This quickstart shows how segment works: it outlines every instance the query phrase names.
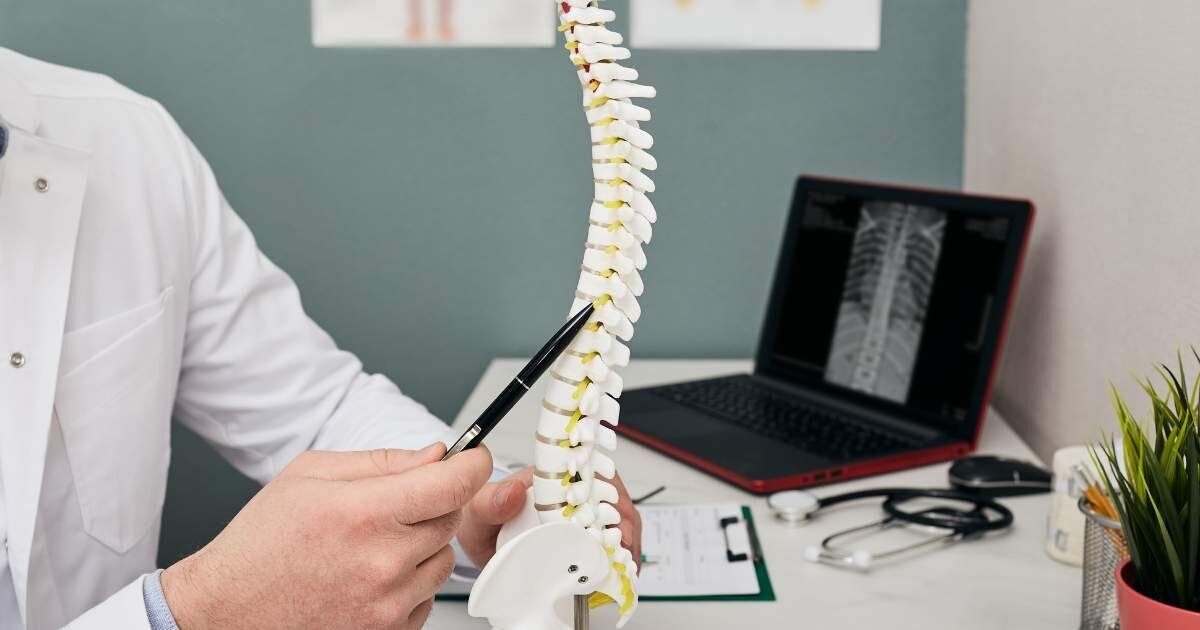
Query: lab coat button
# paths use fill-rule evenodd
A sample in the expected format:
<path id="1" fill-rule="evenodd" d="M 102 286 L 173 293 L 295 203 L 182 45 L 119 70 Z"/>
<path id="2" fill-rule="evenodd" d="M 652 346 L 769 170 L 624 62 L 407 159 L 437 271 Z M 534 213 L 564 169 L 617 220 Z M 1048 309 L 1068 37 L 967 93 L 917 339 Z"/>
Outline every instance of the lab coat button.
<path id="1" fill-rule="evenodd" d="M 34 183 L 34 189 L 40 193 L 44 193 L 48 191 L 49 184 L 47 179 L 43 177 L 38 177 Z"/>
<path id="2" fill-rule="evenodd" d="M 13 352 L 10 356 L 10 365 L 15 368 L 20 368 L 24 366 L 26 362 L 26 358 L 24 354 L 20 352 Z"/>

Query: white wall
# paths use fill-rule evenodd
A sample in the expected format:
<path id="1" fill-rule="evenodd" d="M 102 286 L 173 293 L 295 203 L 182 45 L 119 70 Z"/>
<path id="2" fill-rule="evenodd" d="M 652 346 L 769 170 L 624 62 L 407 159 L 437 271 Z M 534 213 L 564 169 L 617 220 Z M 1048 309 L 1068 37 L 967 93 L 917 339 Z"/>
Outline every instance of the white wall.
<path id="1" fill-rule="evenodd" d="M 1114 426 L 1106 390 L 1110 379 L 1127 395 L 1135 392 L 1129 373 L 1146 374 L 1154 361 L 1173 359 L 1175 349 L 1200 342 L 1200 2 L 1189 0 L 972 0 L 969 13 L 964 185 L 967 189 L 1032 197 L 1040 208 L 994 403 L 1043 457 L 1063 445 L 1093 440 Z M 1135 410 L 1143 409 L 1143 398 L 1135 395 Z"/>

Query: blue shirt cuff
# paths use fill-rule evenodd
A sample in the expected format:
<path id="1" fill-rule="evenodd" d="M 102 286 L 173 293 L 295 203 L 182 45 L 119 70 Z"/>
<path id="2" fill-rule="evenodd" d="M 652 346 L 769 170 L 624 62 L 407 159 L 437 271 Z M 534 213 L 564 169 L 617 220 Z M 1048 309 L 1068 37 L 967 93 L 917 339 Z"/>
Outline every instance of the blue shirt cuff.
<path id="1" fill-rule="evenodd" d="M 151 630 L 179 630 L 175 620 L 171 612 L 162 589 L 160 578 L 161 569 L 145 576 L 143 580 L 143 598 Z"/>

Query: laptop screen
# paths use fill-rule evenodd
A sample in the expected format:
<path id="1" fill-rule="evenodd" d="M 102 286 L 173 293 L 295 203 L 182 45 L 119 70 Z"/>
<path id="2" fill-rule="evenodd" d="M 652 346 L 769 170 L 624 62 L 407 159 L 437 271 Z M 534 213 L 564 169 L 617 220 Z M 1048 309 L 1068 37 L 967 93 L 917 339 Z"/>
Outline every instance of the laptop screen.
<path id="1" fill-rule="evenodd" d="M 886 409 L 903 410 L 905 417 L 946 429 L 961 428 L 973 432 L 986 391 L 1015 268 L 1031 210 L 1028 203 L 801 178 L 798 184 L 759 354 L 759 371 Z"/>

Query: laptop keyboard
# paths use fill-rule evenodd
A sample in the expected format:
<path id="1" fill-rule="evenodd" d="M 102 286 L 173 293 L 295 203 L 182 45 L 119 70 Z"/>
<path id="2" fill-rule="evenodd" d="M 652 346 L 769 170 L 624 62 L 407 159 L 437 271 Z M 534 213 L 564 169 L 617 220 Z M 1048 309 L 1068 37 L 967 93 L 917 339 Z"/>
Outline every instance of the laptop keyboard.
<path id="1" fill-rule="evenodd" d="M 852 460 L 906 449 L 915 446 L 914 442 L 860 424 L 833 410 L 809 404 L 759 383 L 746 374 L 728 377 L 657 387 L 648 391 L 679 404 L 703 411 L 728 422 L 811 453 L 837 459 Z"/>

